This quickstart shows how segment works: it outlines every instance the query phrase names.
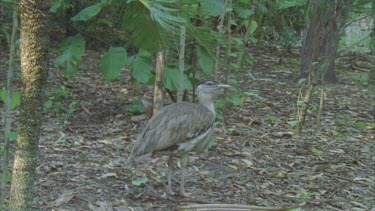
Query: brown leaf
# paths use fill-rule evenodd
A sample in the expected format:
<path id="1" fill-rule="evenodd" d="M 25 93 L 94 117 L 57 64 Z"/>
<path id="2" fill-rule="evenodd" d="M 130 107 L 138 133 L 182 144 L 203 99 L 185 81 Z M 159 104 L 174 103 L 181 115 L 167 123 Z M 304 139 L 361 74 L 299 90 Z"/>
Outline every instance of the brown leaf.
<path id="1" fill-rule="evenodd" d="M 56 207 L 66 203 L 70 201 L 74 196 L 74 191 L 70 190 L 68 191 L 66 191 L 61 194 L 50 206 L 51 207 Z"/>

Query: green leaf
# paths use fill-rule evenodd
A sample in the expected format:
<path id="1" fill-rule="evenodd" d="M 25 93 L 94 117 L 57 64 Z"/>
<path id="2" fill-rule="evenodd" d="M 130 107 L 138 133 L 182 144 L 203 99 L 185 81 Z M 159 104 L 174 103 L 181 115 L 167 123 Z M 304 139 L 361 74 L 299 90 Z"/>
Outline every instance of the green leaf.
<path id="1" fill-rule="evenodd" d="M 54 97 L 49 97 L 49 98 L 44 104 L 44 106 L 47 111 L 52 107 L 53 103 Z"/>
<path id="2" fill-rule="evenodd" d="M 65 67 L 65 73 L 64 71 L 65 76 L 69 77 L 73 76 L 77 73 L 78 67 L 78 62 L 81 58 L 84 52 L 85 48 L 85 41 L 82 35 L 78 34 L 77 35 L 69 37 L 68 37 L 60 43 L 59 48 L 61 55 L 55 59 L 54 64 L 56 67 L 63 66 Z"/>
<path id="3" fill-rule="evenodd" d="M 249 16 L 254 14 L 254 11 L 250 9 L 244 8 L 238 8 L 236 11 L 238 12 L 238 16 L 241 18 L 245 19 L 249 17 Z"/>
<path id="4" fill-rule="evenodd" d="M 307 80 L 305 79 L 307 78 L 301 78 L 300 80 L 299 78 L 298 85 L 304 84 Z"/>
<path id="5" fill-rule="evenodd" d="M 11 105 L 11 109 L 15 109 L 16 107 L 20 105 L 21 97 L 21 96 L 20 92 L 17 91 L 13 91 L 12 94 Z M 2 89 L 1 91 L 0 89 L 0 99 L 5 103 L 6 103 L 7 97 L 7 91 L 6 89 Z"/>
<path id="6" fill-rule="evenodd" d="M 163 80 L 164 86 L 164 87 L 173 91 L 177 91 L 178 89 L 178 81 L 179 71 L 176 67 L 172 67 L 168 66 L 169 67 L 166 67 Z M 192 88 L 192 84 L 188 78 L 188 77 L 185 73 L 183 76 L 183 89 L 190 89 Z"/>
<path id="7" fill-rule="evenodd" d="M 209 149 L 210 149 L 216 145 L 217 145 L 216 139 L 215 138 L 211 138 L 207 146 L 208 148 Z"/>
<path id="8" fill-rule="evenodd" d="M 12 181 L 12 175 L 7 175 L 7 181 L 6 179 L 7 183 L 11 183 Z"/>
<path id="9" fill-rule="evenodd" d="M 317 156 L 319 156 L 323 154 L 324 152 L 315 148 L 312 148 L 309 150 Z"/>
<path id="10" fill-rule="evenodd" d="M 276 2 L 278 9 L 286 9 L 292 7 L 297 7 L 304 6 L 307 2 L 307 0 L 278 0 L 280 1 L 276 1 Z"/>
<path id="11" fill-rule="evenodd" d="M 253 20 L 251 25 L 250 34 L 253 34 L 257 28 L 257 22 Z"/>
<path id="12" fill-rule="evenodd" d="M 366 128 L 366 124 L 362 122 L 357 122 L 355 125 L 356 128 L 358 129 L 362 129 Z"/>
<path id="13" fill-rule="evenodd" d="M 197 51 L 198 63 L 199 65 L 202 69 L 206 76 L 210 75 L 212 71 L 213 67 L 213 61 L 211 57 L 209 55 L 205 50 L 204 48 L 200 47 L 196 49 L 198 50 Z"/>
<path id="14" fill-rule="evenodd" d="M 134 101 L 129 105 L 127 106 L 127 110 L 131 113 L 135 115 L 143 113 L 145 113 L 145 108 L 141 101 Z"/>
<path id="15" fill-rule="evenodd" d="M 237 43 L 235 44 L 242 45 L 243 45 L 243 43 L 242 39 L 238 38 L 233 38 L 233 42 L 234 41 Z"/>
<path id="16" fill-rule="evenodd" d="M 56 13 L 58 9 L 62 6 L 62 1 L 64 0 L 52 0 L 51 5 L 51 7 L 49 11 L 52 13 Z"/>
<path id="17" fill-rule="evenodd" d="M 71 18 L 72 21 L 86 21 L 92 18 L 98 14 L 102 8 L 103 3 L 97 3 L 95 4 L 90 6 L 85 8 L 86 9 L 81 10 L 77 15 Z"/>
<path id="18" fill-rule="evenodd" d="M 288 121 L 287 124 L 293 127 L 297 125 L 298 125 L 299 122 L 295 120 L 293 121 Z"/>
<path id="19" fill-rule="evenodd" d="M 148 182 L 148 178 L 146 176 L 145 178 L 137 179 L 138 180 L 133 180 L 132 183 L 134 186 L 142 186 L 140 185 L 144 184 Z"/>
<path id="20" fill-rule="evenodd" d="M 11 132 L 7 134 L 7 138 L 11 140 L 17 140 L 18 136 L 18 133 L 16 132 Z"/>
<path id="21" fill-rule="evenodd" d="M 132 77 L 134 77 L 138 82 L 143 83 L 148 83 L 150 79 L 151 79 L 153 75 L 152 70 L 152 61 L 151 54 L 147 51 L 142 51 L 135 57 L 131 70 Z"/>
<path id="22" fill-rule="evenodd" d="M 224 0 L 201 0 L 200 3 L 200 15 L 210 17 L 220 16 L 223 12 L 224 10 L 225 4 Z"/>
<path id="23" fill-rule="evenodd" d="M 127 53 L 125 49 L 121 47 L 111 47 L 108 52 L 104 54 L 100 61 L 100 66 L 104 79 L 108 81 L 111 81 L 115 79 L 120 75 L 121 71 L 125 64 L 127 59 Z"/>

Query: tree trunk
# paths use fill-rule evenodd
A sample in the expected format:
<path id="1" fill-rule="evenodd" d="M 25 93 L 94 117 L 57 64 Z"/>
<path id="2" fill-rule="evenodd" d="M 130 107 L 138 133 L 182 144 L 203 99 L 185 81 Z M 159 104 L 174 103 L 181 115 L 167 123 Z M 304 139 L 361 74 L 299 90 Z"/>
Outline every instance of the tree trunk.
<path id="1" fill-rule="evenodd" d="M 218 42 L 216 46 L 216 56 L 214 62 L 215 60 L 214 67 L 214 80 L 218 81 L 218 72 L 219 68 L 220 52 L 221 44 Z M 221 34 L 223 33 L 224 21 L 226 13 L 227 5 L 228 7 L 228 1 L 230 0 L 225 0 L 224 10 L 223 11 L 219 18 L 218 33 Z"/>
<path id="2" fill-rule="evenodd" d="M 371 34 L 371 42 L 372 64 L 375 64 L 375 19 L 373 19 L 373 26 Z M 375 68 L 370 69 L 369 80 L 370 90 L 373 92 L 371 93 L 375 93 Z M 372 5 L 372 16 L 375 17 L 375 0 L 373 0 Z M 374 120 L 375 118 L 375 106 L 373 106 L 372 114 L 373 118 Z M 372 102 L 375 103 L 375 94 L 373 94 L 372 97 Z"/>
<path id="3" fill-rule="evenodd" d="M 326 27 L 326 32 L 322 40 L 320 48 L 321 56 L 326 56 L 330 63 L 328 69 L 324 71 L 323 79 L 329 83 L 333 83 L 337 82 L 337 78 L 335 68 L 335 60 L 337 52 L 338 44 L 346 22 L 352 2 L 352 0 L 346 0 L 344 1 L 338 1 L 334 4 L 329 4 L 329 8 L 325 23 Z"/>
<path id="4" fill-rule="evenodd" d="M 306 20 L 305 35 L 302 50 L 300 72 L 300 77 L 307 77 L 311 70 L 312 63 L 322 58 L 328 60 L 330 64 L 324 71 L 324 80 L 331 83 L 337 82 L 337 79 L 335 69 L 335 59 L 339 40 L 343 24 L 346 20 L 352 0 L 340 1 L 314 0 L 310 0 L 310 11 L 311 17 L 307 17 Z"/>
<path id="5" fill-rule="evenodd" d="M 157 52 L 156 57 L 155 85 L 154 90 L 154 103 L 153 114 L 157 114 L 155 113 L 162 107 L 163 101 L 163 85 L 164 65 L 164 54 L 161 50 Z"/>
<path id="6" fill-rule="evenodd" d="M 38 151 L 38 145 L 41 128 L 41 122 L 43 107 L 43 90 L 46 82 L 48 71 L 48 55 L 47 51 L 48 39 L 47 26 L 49 3 L 45 0 L 19 0 L 19 7 L 21 24 L 20 33 L 21 46 L 20 44 L 21 54 L 21 66 L 23 86 L 21 100 L 19 126 L 17 143 L 14 161 L 13 176 L 11 187 L 10 202 L 10 210 L 14 211 L 23 210 L 32 210 L 32 204 L 34 193 L 34 185 Z"/>

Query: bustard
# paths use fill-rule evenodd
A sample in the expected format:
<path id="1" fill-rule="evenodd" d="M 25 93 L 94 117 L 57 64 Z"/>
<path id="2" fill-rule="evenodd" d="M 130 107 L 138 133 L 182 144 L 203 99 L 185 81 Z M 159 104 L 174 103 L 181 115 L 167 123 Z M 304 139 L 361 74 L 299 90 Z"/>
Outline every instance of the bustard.
<path id="1" fill-rule="evenodd" d="M 137 157 L 154 152 L 168 150 L 174 150 L 181 154 L 181 172 L 180 195 L 187 196 L 185 189 L 185 168 L 187 161 L 189 151 L 201 152 L 206 148 L 213 133 L 213 126 L 215 119 L 215 111 L 213 103 L 214 97 L 219 93 L 222 88 L 229 88 L 230 86 L 225 84 L 217 83 L 213 81 L 207 81 L 197 86 L 197 96 L 200 103 L 179 102 L 164 107 L 157 112 L 150 120 L 138 137 L 133 146 L 129 160 L 132 164 Z M 173 194 L 171 183 L 173 164 L 172 154 L 170 152 L 168 162 L 168 193 Z"/>

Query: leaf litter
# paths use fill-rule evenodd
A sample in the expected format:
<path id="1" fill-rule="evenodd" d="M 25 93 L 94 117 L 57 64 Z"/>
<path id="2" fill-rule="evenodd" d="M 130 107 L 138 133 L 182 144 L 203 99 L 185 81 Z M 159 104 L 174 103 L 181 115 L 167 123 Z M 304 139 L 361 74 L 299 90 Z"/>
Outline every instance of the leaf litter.
<path id="1" fill-rule="evenodd" d="M 230 108 L 226 118 L 226 126 L 219 122 L 216 131 L 216 144 L 207 152 L 202 155 L 192 155 L 189 160 L 187 170 L 187 191 L 192 193 L 193 200 L 215 204 L 231 204 L 276 207 L 287 207 L 303 204 L 302 209 L 349 210 L 370 210 L 375 208 L 375 147 L 374 136 L 373 96 L 368 87 L 352 81 L 352 75 L 366 72 L 337 67 L 340 83 L 327 86 L 325 108 L 320 129 L 315 127 L 316 111 L 311 110 L 308 117 L 306 129 L 301 133 L 297 132 L 293 123 L 296 119 L 296 99 L 298 88 L 293 81 L 299 61 L 296 55 L 290 55 L 279 49 L 271 52 L 264 49 L 252 49 L 254 58 L 252 73 L 256 80 L 238 73 L 231 75 L 246 92 L 257 94 L 258 98 L 250 94 L 243 107 Z M 173 210 L 189 201 L 178 196 L 170 197 L 166 195 L 167 155 L 162 155 L 147 159 L 134 168 L 127 167 L 127 159 L 131 148 L 131 144 L 147 121 L 144 115 L 134 116 L 126 109 L 131 103 L 152 96 L 152 87 L 142 86 L 137 90 L 130 82 L 130 74 L 126 69 L 120 79 L 112 83 L 103 82 L 98 67 L 100 54 L 88 50 L 84 58 L 90 70 L 80 70 L 77 77 L 65 80 L 59 71 L 54 71 L 53 86 L 63 85 L 69 89 L 69 97 L 61 103 L 68 106 L 72 99 L 77 101 L 74 113 L 69 116 L 69 124 L 64 124 L 59 114 L 45 113 L 43 131 L 40 143 L 39 167 L 37 173 L 35 208 L 42 210 Z M 320 105 L 317 93 L 311 101 L 311 107 Z M 341 63 L 355 63 L 355 58 L 343 57 Z M 178 188 L 179 175 L 175 175 L 173 182 L 174 189 Z M 370 63 L 361 61 L 362 67 L 370 67 Z M 283 63 L 279 64 L 279 58 L 283 58 Z"/>

